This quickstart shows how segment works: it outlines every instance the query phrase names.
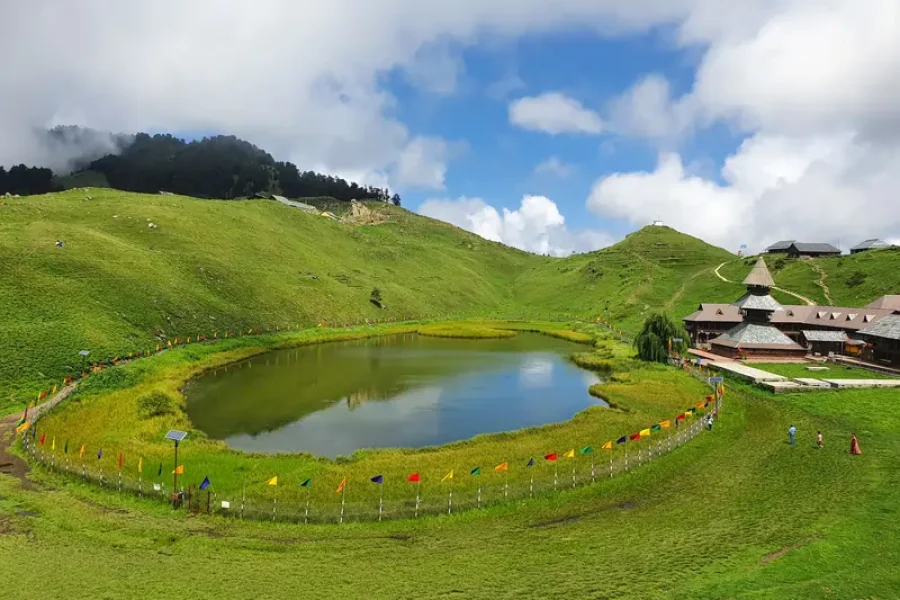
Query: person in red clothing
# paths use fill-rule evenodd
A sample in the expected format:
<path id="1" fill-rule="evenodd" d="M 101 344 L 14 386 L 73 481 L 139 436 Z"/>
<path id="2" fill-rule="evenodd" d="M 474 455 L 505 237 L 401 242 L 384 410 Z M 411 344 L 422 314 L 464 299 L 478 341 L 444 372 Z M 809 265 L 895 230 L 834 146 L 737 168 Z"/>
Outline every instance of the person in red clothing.
<path id="1" fill-rule="evenodd" d="M 862 453 L 859 445 L 858 440 L 855 434 L 852 434 L 851 441 L 850 453 L 853 455 L 861 455 Z"/>

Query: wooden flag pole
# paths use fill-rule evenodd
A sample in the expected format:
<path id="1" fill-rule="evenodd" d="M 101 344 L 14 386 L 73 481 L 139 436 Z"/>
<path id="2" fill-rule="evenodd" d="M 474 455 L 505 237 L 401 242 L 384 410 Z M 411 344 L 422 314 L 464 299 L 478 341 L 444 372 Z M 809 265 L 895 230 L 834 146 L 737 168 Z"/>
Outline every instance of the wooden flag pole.
<path id="1" fill-rule="evenodd" d="M 240 516 L 243 521 L 244 515 L 245 506 L 246 490 L 246 473 L 244 473 L 242 479 L 242 498 L 240 512 Z"/>
<path id="2" fill-rule="evenodd" d="M 508 498 L 508 468 L 504 473 L 504 499 Z"/>
<path id="3" fill-rule="evenodd" d="M 529 497 L 532 498 L 533 496 L 533 485 L 534 479 L 533 472 L 532 470 L 530 476 Z"/>
<path id="4" fill-rule="evenodd" d="M 613 462 L 612 449 L 610 452 L 609 468 L 610 478 L 614 477 L 613 476 Z"/>
<path id="5" fill-rule="evenodd" d="M 480 508 L 481 500 L 481 488 L 480 483 L 477 489 L 477 508 Z"/>
<path id="6" fill-rule="evenodd" d="M 384 483 L 382 482 L 379 486 L 380 490 L 379 507 L 379 515 L 378 520 L 380 521 L 382 520 L 383 510 L 383 495 Z"/>
<path id="7" fill-rule="evenodd" d="M 572 487 L 575 488 L 576 486 L 576 460 L 573 456 L 573 461 L 572 466 L 573 464 L 572 473 Z"/>
<path id="8" fill-rule="evenodd" d="M 345 508 L 345 495 L 346 485 L 344 485 L 341 490 L 341 507 L 339 523 L 342 524 L 344 516 Z"/>
<path id="9" fill-rule="evenodd" d="M 448 506 L 448 514 L 452 514 L 452 500 L 453 480 L 451 476 L 449 489 Z"/>
<path id="10" fill-rule="evenodd" d="M 420 492 L 421 480 L 420 478 L 416 485 L 416 493 L 415 510 L 414 517 L 417 518 L 419 510 L 420 502 Z"/>
<path id="11" fill-rule="evenodd" d="M 557 488 L 558 482 L 558 462 L 554 460 L 554 490 L 558 489 Z"/>
<path id="12" fill-rule="evenodd" d="M 595 472 L 595 463 L 594 458 L 592 453 L 591 455 L 591 481 L 594 482 L 596 477 Z"/>

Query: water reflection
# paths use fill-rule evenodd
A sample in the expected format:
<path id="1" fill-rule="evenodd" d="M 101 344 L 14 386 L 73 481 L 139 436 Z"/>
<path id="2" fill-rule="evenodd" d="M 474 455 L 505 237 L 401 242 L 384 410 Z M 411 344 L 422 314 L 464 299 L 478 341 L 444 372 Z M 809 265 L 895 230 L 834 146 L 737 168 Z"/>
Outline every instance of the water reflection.
<path id="1" fill-rule="evenodd" d="M 233 448 L 266 453 L 305 451 L 328 456 L 347 455 L 360 448 L 428 446 L 469 438 L 477 434 L 522 428 L 566 420 L 585 407 L 601 402 L 588 396 L 587 388 L 600 379 L 572 365 L 566 356 L 580 348 L 568 342 L 533 334 L 521 334 L 512 339 L 471 341 L 431 338 L 409 335 L 296 348 L 253 358 L 191 382 L 187 389 L 189 414 L 196 426 L 214 438 L 223 439 Z"/>

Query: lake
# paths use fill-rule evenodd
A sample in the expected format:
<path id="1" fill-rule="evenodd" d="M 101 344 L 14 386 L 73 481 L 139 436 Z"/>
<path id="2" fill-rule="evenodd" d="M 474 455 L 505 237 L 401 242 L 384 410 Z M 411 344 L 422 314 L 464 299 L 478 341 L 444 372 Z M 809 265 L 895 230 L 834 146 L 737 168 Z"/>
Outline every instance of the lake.
<path id="1" fill-rule="evenodd" d="M 186 387 L 188 413 L 196 428 L 238 450 L 263 453 L 307 452 L 334 458 L 364 448 L 433 446 L 470 438 L 478 434 L 519 429 L 568 420 L 586 407 L 606 404 L 588 394 L 589 386 L 600 381 L 596 374 L 578 368 L 566 358 L 584 346 L 534 333 L 519 333 L 515 338 L 492 340 L 445 339 L 408 334 L 348 342 L 325 343 L 272 352 L 208 372 L 190 381 Z"/>

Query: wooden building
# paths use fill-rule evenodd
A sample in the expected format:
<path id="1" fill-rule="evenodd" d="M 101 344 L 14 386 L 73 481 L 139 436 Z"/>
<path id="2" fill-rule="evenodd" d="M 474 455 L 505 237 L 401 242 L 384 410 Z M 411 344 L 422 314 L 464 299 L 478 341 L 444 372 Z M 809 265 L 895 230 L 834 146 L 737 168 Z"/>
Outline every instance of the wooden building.
<path id="1" fill-rule="evenodd" d="M 868 361 L 892 367 L 900 367 L 900 315 L 891 315 L 881 319 L 871 326 L 859 331 L 859 334 L 867 343 L 863 353 L 863 358 Z"/>

